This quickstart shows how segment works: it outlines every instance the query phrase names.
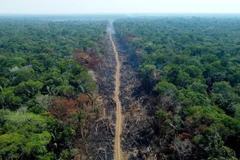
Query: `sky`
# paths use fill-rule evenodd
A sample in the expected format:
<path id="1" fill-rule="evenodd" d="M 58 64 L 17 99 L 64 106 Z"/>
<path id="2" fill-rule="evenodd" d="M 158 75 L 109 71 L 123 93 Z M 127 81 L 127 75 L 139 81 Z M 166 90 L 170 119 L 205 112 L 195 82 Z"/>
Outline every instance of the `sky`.
<path id="1" fill-rule="evenodd" d="M 63 14 L 92 14 L 125 13 L 240 13 L 240 0 L 0 0 L 0 14 Z"/>

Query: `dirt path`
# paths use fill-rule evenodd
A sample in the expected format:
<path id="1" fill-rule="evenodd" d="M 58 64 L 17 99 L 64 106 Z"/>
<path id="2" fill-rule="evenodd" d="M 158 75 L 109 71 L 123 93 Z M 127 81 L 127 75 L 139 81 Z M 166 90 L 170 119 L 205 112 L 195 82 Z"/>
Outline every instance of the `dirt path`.
<path id="1" fill-rule="evenodd" d="M 119 56 L 117 51 L 116 48 L 115 44 L 112 38 L 112 34 L 110 34 L 110 40 L 112 44 L 113 50 L 115 55 L 116 63 L 115 83 L 114 99 L 116 103 L 116 122 L 115 133 L 115 137 L 114 142 L 115 140 L 114 147 L 114 159 L 117 160 L 122 160 L 121 140 L 120 137 L 122 130 L 122 108 L 121 103 L 119 99 L 120 87 L 120 74 L 121 64 L 119 60 Z"/>

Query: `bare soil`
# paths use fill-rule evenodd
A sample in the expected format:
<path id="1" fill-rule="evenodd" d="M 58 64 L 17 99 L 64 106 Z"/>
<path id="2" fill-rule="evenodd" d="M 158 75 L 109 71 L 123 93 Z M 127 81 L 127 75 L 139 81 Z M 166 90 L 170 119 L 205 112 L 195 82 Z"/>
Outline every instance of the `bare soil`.
<path id="1" fill-rule="evenodd" d="M 115 54 L 116 64 L 115 82 L 114 101 L 115 99 L 116 105 L 116 124 L 115 128 L 114 151 L 114 159 L 117 160 L 122 160 L 121 140 L 120 136 L 122 131 L 122 110 L 121 101 L 119 100 L 120 88 L 120 74 L 121 64 L 119 60 L 118 52 L 117 52 L 115 44 L 112 38 L 112 34 L 110 34 L 110 40 L 112 44 L 114 53 Z"/>

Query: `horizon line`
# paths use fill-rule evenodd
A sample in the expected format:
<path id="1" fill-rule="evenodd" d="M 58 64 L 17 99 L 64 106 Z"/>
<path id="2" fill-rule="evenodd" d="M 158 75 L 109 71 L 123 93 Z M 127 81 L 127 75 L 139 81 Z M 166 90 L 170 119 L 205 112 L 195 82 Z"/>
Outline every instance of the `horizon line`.
<path id="1" fill-rule="evenodd" d="M 129 13 L 119 12 L 113 13 L 115 12 L 111 13 L 104 13 L 101 12 L 97 13 L 0 13 L 0 15 L 120 15 L 137 14 L 147 14 L 145 15 L 150 14 L 229 14 L 227 15 L 232 14 L 239 14 L 240 16 L 240 12 L 151 12 L 153 13 L 149 12 L 135 12 Z"/>

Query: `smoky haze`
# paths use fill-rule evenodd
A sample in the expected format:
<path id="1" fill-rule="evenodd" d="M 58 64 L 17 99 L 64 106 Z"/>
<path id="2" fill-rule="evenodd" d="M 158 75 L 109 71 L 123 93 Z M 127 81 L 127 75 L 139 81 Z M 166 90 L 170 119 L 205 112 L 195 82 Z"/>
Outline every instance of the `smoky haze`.
<path id="1" fill-rule="evenodd" d="M 150 0 L 145 1 L 141 0 L 104 0 L 35 0 L 1 0 L 0 11 L 1 14 L 94 14 L 98 13 L 102 14 L 111 13 L 240 13 L 239 7 L 240 5 L 240 0 L 202 0 L 201 1 L 197 0 Z"/>
<path id="2" fill-rule="evenodd" d="M 114 34 L 115 32 L 113 26 L 113 22 L 114 21 L 110 20 L 106 30 L 108 34 Z"/>

